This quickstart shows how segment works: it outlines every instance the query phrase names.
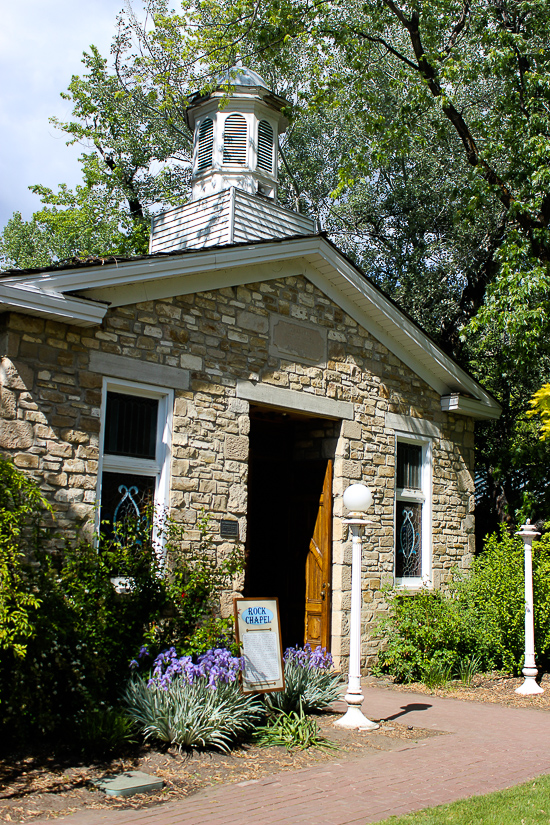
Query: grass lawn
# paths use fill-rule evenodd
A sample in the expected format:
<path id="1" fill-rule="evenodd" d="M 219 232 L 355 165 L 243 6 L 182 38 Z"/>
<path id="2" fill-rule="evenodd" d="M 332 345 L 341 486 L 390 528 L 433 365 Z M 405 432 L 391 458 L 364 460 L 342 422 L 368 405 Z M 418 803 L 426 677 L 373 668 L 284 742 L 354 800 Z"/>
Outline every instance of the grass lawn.
<path id="1" fill-rule="evenodd" d="M 444 805 L 399 817 L 389 817 L 378 825 L 448 825 L 521 825 L 550 825 L 550 775 L 545 775 L 529 782 L 507 790 Z"/>

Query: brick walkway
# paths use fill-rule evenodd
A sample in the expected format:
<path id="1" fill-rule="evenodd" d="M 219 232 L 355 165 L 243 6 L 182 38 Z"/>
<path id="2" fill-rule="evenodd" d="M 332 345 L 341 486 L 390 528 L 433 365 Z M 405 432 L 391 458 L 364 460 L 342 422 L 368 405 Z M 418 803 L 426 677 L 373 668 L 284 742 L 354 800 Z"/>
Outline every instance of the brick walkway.
<path id="1" fill-rule="evenodd" d="M 251 822 L 260 822 L 264 825 L 344 825 L 374 823 L 393 814 L 401 814 L 466 797 L 509 787 L 550 771 L 550 712 L 468 702 L 378 688 L 366 687 L 364 713 L 374 719 L 396 717 L 399 722 L 448 732 L 447 736 L 436 736 L 417 744 L 404 742 L 403 746 L 391 751 L 370 751 L 361 757 L 290 772 L 284 772 L 253 782 L 209 788 L 187 799 L 140 810 L 112 811 L 102 810 L 83 812 L 55 821 L 70 825 L 170 825 L 247 825 Z"/>

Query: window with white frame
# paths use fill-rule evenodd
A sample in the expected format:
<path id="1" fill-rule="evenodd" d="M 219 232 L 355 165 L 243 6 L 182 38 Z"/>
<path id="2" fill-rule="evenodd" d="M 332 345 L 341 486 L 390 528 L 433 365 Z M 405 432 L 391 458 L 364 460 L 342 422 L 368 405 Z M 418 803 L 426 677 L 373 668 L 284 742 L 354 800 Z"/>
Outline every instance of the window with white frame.
<path id="1" fill-rule="evenodd" d="M 396 485 L 395 508 L 395 578 L 397 584 L 414 587 L 431 583 L 431 444 L 430 440 L 404 437 L 398 437 L 396 444 Z"/>
<path id="2" fill-rule="evenodd" d="M 173 391 L 165 389 L 153 389 L 149 386 L 123 381 L 104 379 L 103 387 L 100 466 L 99 471 L 99 516 L 102 533 L 107 536 L 122 535 L 128 520 L 139 520 L 153 509 L 158 512 L 164 510 L 168 504 L 169 482 L 169 468 Z"/>

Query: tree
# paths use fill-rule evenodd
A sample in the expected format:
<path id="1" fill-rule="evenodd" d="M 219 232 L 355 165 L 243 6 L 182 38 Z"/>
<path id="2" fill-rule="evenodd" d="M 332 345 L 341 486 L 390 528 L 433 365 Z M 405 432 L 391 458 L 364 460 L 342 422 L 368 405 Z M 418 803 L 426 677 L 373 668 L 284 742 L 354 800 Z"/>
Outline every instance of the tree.
<path id="1" fill-rule="evenodd" d="M 550 217 L 550 8 L 541 0 L 434 0 L 428 3 L 367 0 L 360 6 L 347 0 L 328 4 L 306 0 L 223 0 L 186 0 L 179 15 L 163 0 L 145 0 L 146 19 L 141 21 L 130 7 L 120 17 L 113 46 L 114 72 L 93 48 L 85 57 L 86 75 L 71 81 L 74 121 L 58 125 L 90 150 L 83 158 L 84 187 L 97 187 L 138 227 L 153 204 L 174 205 L 185 199 L 190 144 L 184 116 L 191 92 L 211 90 L 239 56 L 265 76 L 271 88 L 288 99 L 291 126 L 281 141 L 281 197 L 292 209 L 298 203 L 317 216 L 324 229 L 446 349 L 490 388 L 504 407 L 503 420 L 483 427 L 479 463 L 487 500 L 502 520 L 530 501 L 542 506 L 547 479 L 539 460 L 536 427 L 525 415 L 525 400 L 548 378 Z M 124 237 L 131 231 L 122 220 L 119 226 Z M 36 238 L 34 224 L 24 237 Z"/>
<path id="2" fill-rule="evenodd" d="M 0 238 L 0 261 L 4 269 L 15 267 L 22 269 L 49 265 L 76 257 L 120 255 L 132 255 L 148 252 L 148 228 L 141 222 L 133 222 L 104 186 L 77 186 L 74 192 L 62 184 L 56 194 L 50 189 L 37 185 L 30 189 L 40 195 L 44 208 L 34 214 L 30 221 L 25 222 L 17 211 L 8 222 Z"/>
<path id="3" fill-rule="evenodd" d="M 115 72 L 108 70 L 106 61 L 92 45 L 89 53 L 84 53 L 82 61 L 86 70 L 82 77 L 73 76 L 67 92 L 61 96 L 73 102 L 73 120 L 66 122 L 52 119 L 53 124 L 69 136 L 68 144 L 80 143 L 87 150 L 80 156 L 84 183 L 73 191 L 61 183 L 57 193 L 40 185 L 30 187 L 45 205 L 29 222 L 23 221 L 19 212 L 13 215 L 0 238 L 0 258 L 3 268 L 44 266 L 77 256 L 142 254 L 147 252 L 151 207 L 170 206 L 185 202 L 188 188 L 190 134 L 163 117 L 155 106 L 155 94 L 137 88 L 130 93 L 123 88 Z"/>

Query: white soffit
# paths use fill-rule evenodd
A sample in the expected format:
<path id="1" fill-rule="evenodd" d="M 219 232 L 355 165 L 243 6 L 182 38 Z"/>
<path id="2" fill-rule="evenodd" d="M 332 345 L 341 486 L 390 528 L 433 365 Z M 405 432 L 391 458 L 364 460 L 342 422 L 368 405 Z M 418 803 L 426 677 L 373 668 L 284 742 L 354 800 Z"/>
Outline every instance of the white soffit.
<path id="1" fill-rule="evenodd" d="M 215 248 L 103 265 L 56 271 L 9 279 L 9 284 L 15 288 L 28 286 L 38 292 L 76 292 L 93 300 L 107 302 L 113 306 L 164 298 L 301 274 L 305 276 L 437 392 L 442 396 L 457 394 L 473 396 L 472 401 L 477 401 L 476 413 L 456 408 L 448 410 L 481 417 L 499 417 L 500 408 L 496 401 L 393 304 L 323 237 L 316 235 L 271 242 L 254 243 L 222 248 Z"/>
<path id="2" fill-rule="evenodd" d="M 64 295 L 62 292 L 45 291 L 31 284 L 23 284 L 13 285 L 0 282 L 0 311 L 13 311 L 38 316 L 79 326 L 87 327 L 100 324 L 109 307 L 105 304 Z"/>

